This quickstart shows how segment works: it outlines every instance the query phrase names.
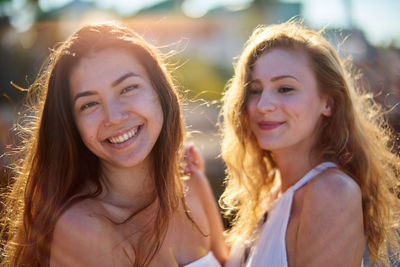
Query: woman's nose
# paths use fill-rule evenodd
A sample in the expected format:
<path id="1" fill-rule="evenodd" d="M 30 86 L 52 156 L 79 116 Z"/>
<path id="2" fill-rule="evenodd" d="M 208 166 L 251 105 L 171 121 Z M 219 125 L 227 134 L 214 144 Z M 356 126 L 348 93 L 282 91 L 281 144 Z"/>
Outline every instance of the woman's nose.
<path id="1" fill-rule="evenodd" d="M 277 107 L 276 99 L 275 98 L 271 93 L 264 89 L 257 104 L 257 108 L 259 112 L 263 113 L 275 111 Z"/>
<path id="2" fill-rule="evenodd" d="M 125 109 L 123 104 L 116 101 L 109 101 L 105 106 L 104 111 L 105 109 L 105 125 L 108 126 L 117 125 L 122 123 L 128 118 L 128 114 Z"/>

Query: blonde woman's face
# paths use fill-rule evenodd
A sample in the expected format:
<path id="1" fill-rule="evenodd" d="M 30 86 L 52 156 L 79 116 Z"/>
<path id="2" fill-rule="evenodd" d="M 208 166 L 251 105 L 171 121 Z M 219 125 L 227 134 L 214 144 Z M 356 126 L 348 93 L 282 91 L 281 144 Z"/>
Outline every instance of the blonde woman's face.
<path id="1" fill-rule="evenodd" d="M 252 133 L 254 134 L 260 147 L 273 153 L 285 150 L 289 150 L 295 153 L 310 148 L 314 143 L 316 136 L 316 128 L 321 116 L 330 116 L 331 110 L 325 98 L 321 98 L 318 93 L 317 83 L 312 70 L 309 65 L 307 57 L 304 53 L 298 51 L 279 49 L 273 49 L 260 57 L 256 62 L 253 70 L 252 77 L 248 90 L 247 112 Z"/>
<path id="2" fill-rule="evenodd" d="M 102 164 L 110 166 L 127 168 L 136 166 L 148 159 L 153 147 L 159 136 L 163 123 L 163 114 L 158 96 L 144 68 L 130 52 L 124 50 L 109 48 L 89 55 L 81 60 L 73 70 L 70 79 L 74 118 L 81 137 L 86 146 L 101 160 Z"/>

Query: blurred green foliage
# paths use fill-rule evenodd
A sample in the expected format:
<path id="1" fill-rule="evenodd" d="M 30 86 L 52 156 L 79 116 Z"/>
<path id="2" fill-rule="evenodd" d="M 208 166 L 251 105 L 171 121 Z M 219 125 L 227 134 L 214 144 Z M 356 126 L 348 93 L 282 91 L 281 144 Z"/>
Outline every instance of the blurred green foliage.
<path id="1" fill-rule="evenodd" d="M 173 73 L 173 74 L 178 86 L 181 90 L 186 98 L 194 100 L 201 99 L 210 101 L 215 100 L 220 100 L 226 84 L 232 75 L 232 70 L 214 65 L 212 62 L 202 58 L 195 56 L 189 59 L 183 58 L 177 60 L 183 62 Z"/>

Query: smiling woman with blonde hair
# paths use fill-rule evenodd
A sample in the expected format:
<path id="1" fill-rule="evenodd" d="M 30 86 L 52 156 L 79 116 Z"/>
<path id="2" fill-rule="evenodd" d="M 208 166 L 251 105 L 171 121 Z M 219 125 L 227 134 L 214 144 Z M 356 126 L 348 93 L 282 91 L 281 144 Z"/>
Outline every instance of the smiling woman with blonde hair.
<path id="1" fill-rule="evenodd" d="M 227 187 L 220 201 L 227 214 L 233 217 L 233 226 L 228 232 L 228 239 L 233 246 L 228 266 L 360 266 L 366 247 L 372 260 L 383 263 L 388 261 L 387 245 L 391 245 L 392 251 L 399 252 L 398 218 L 395 213 L 399 211 L 399 201 L 393 191 L 397 189 L 399 181 L 400 159 L 393 151 L 394 135 L 384 118 L 382 108 L 374 102 L 370 94 L 363 92 L 351 75 L 351 71 L 320 33 L 309 29 L 296 21 L 290 21 L 282 24 L 258 27 L 250 37 L 235 67 L 235 75 L 231 81 L 223 99 L 223 133 L 222 156 L 227 166 Z"/>

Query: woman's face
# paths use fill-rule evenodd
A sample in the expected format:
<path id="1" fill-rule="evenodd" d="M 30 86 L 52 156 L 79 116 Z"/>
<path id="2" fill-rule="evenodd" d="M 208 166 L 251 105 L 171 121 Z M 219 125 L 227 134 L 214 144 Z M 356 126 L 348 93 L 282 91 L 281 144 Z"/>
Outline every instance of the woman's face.
<path id="1" fill-rule="evenodd" d="M 262 149 L 270 151 L 274 153 L 285 149 L 295 149 L 300 146 L 305 146 L 310 148 L 317 137 L 317 133 L 316 129 L 321 116 L 330 116 L 331 110 L 326 98 L 321 98 L 318 93 L 317 83 L 312 70 L 309 65 L 306 54 L 298 51 L 279 49 L 273 49 L 260 57 L 256 62 L 252 74 L 252 78 L 247 90 L 249 95 L 247 102 L 247 112 L 251 130 L 255 136 L 259 145 Z"/>
<path id="2" fill-rule="evenodd" d="M 70 77 L 70 86 L 74 117 L 81 137 L 88 149 L 98 156 L 103 164 L 119 167 L 127 168 L 135 166 L 147 160 L 160 133 L 163 123 L 163 113 L 158 96 L 144 68 L 130 52 L 122 49 L 109 48 L 88 55 L 80 60 L 78 64 L 73 70 Z"/>

